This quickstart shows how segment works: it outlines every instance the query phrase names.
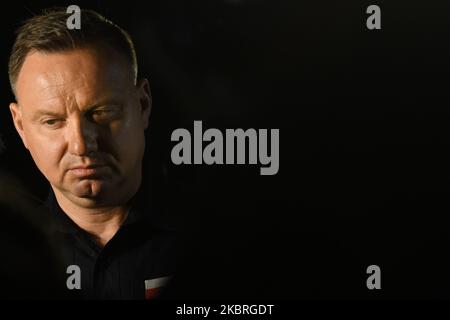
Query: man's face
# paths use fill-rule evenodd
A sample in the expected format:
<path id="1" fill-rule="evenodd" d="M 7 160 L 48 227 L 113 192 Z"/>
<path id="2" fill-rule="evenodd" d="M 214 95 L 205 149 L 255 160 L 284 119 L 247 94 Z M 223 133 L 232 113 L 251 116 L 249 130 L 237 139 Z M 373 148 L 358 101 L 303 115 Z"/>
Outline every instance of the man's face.
<path id="1" fill-rule="evenodd" d="M 85 207 L 98 207 L 124 204 L 135 194 L 140 185 L 142 159 L 145 146 L 144 130 L 147 128 L 151 105 L 151 100 L 148 82 L 144 80 L 135 85 L 132 70 L 121 55 L 105 48 L 88 48 L 54 53 L 33 52 L 26 57 L 16 83 L 17 104 L 12 102 L 10 108 L 16 128 L 39 169 L 49 181 L 58 198 L 63 197 L 75 205 Z"/>

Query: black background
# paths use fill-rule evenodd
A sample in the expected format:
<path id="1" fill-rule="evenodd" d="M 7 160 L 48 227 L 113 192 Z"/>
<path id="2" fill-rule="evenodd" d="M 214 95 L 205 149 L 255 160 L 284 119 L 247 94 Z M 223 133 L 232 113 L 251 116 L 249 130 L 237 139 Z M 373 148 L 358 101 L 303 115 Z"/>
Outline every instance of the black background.
<path id="1" fill-rule="evenodd" d="M 154 180 L 156 197 L 180 219 L 182 225 L 179 276 L 167 296 L 187 298 L 332 298 L 446 298 L 450 296 L 449 253 L 449 141 L 449 37 L 448 1 L 313 1 L 294 1 L 206 0 L 194 1 L 163 0 L 143 2 L 73 1 L 14 1 L 1 11 L 0 128 L 6 147 L 0 158 L 0 167 L 18 176 L 38 197 L 45 198 L 48 188 L 14 130 L 7 105 L 13 99 L 8 84 L 7 63 L 16 28 L 20 22 L 47 7 L 75 5 L 96 10 L 127 30 L 134 40 L 140 65 L 140 75 L 150 78 L 153 97 L 153 107 L 145 166 Z M 193 120 L 203 120 L 203 128 L 280 128 L 280 170 L 276 176 L 259 176 L 259 165 L 209 166 L 205 165 L 175 166 L 170 162 L 170 133 L 181 126 L 193 132 Z M 366 29 L 366 8 L 371 4 L 380 5 L 382 14 L 382 30 Z M 382 290 L 369 291 L 366 286 L 366 267 L 373 264 L 380 265 Z"/>

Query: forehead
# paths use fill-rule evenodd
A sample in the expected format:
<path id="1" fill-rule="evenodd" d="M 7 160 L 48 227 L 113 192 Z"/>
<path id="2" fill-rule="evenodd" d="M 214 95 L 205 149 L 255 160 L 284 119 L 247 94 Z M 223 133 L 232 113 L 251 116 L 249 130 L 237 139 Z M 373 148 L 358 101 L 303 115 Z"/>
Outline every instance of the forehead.
<path id="1" fill-rule="evenodd" d="M 132 73 L 125 59 L 119 54 L 111 50 L 96 48 L 85 48 L 52 53 L 34 52 L 28 54 L 21 68 L 16 84 L 17 98 L 22 105 L 29 105 L 58 103 L 58 100 L 76 99 L 80 103 L 88 103 L 88 101 L 122 93 L 134 83 Z"/>

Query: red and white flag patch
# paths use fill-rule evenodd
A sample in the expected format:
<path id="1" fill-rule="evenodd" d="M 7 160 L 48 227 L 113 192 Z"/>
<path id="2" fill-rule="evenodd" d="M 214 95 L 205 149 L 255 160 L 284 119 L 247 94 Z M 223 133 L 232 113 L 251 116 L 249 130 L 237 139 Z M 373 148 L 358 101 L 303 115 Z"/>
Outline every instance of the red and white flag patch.
<path id="1" fill-rule="evenodd" d="M 165 286 L 168 282 L 170 280 L 171 276 L 164 276 L 166 277 L 161 277 L 148 280 L 145 280 L 145 299 L 152 299 L 156 297 L 159 293 L 160 289 Z"/>

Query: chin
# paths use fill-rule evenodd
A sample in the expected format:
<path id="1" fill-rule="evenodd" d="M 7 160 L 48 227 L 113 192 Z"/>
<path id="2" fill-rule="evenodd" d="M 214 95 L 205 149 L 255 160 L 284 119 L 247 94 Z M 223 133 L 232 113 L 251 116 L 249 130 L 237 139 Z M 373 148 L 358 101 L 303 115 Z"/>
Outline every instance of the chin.
<path id="1" fill-rule="evenodd" d="M 79 182 L 72 188 L 72 194 L 77 197 L 80 198 L 92 199 L 93 200 L 102 198 L 102 195 L 105 194 L 106 189 L 108 189 L 107 185 L 104 181 L 98 180 L 91 180 L 86 179 Z"/>

